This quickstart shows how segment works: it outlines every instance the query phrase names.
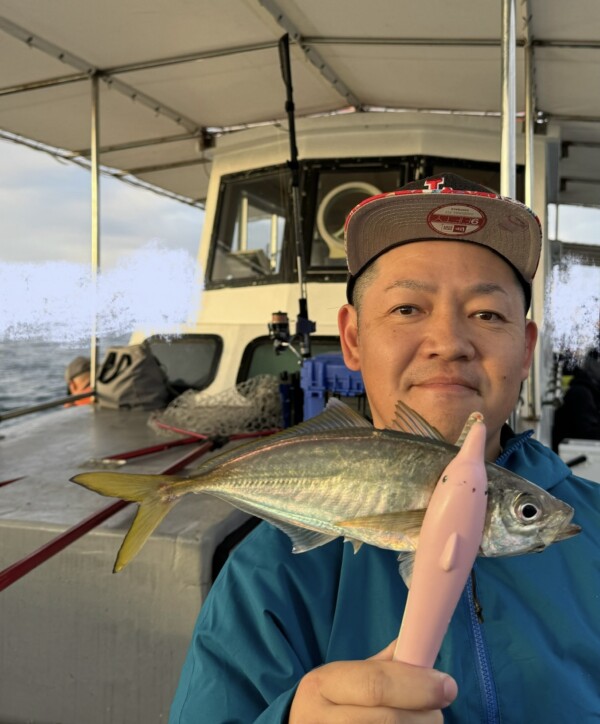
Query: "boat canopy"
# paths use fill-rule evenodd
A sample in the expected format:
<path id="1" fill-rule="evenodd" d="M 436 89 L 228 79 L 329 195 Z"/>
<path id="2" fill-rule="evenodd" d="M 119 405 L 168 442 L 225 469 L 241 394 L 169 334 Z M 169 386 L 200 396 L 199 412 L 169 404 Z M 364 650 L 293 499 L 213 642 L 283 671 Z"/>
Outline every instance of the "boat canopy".
<path id="1" fill-rule="evenodd" d="M 0 91 L 0 136 L 36 146 L 84 165 L 89 164 L 93 146 L 90 140 L 90 111 L 101 121 L 97 145 L 103 170 L 135 183 L 149 184 L 188 203 L 202 206 L 206 197 L 213 149 L 217 138 L 252 126 L 285 124 L 285 93 L 278 57 L 278 38 L 287 31 L 290 37 L 296 115 L 375 112 L 415 112 L 501 116 L 501 43 L 503 2 L 474 0 L 404 0 L 329 0 L 168 0 L 54 0 L 50 3 L 0 0 L 0 63 L 3 70 Z M 553 135 L 559 142 L 558 178 L 548 201 L 563 204 L 600 205 L 600 4 L 594 0 L 508 0 L 514 3 L 517 133 L 526 110 L 527 88 L 536 132 Z"/>

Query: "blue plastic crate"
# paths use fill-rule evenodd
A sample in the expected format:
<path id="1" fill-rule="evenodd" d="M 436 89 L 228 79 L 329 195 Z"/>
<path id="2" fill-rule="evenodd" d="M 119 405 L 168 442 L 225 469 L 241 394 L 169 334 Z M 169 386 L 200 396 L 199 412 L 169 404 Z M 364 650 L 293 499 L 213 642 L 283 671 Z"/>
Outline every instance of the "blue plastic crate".
<path id="1" fill-rule="evenodd" d="M 353 371 L 346 367 L 341 354 L 327 353 L 305 360 L 301 369 L 301 385 L 304 395 L 304 420 L 308 419 L 320 413 L 324 408 L 328 395 L 337 394 L 348 397 L 352 397 L 364 394 L 364 386 L 361 373 L 357 371 Z"/>

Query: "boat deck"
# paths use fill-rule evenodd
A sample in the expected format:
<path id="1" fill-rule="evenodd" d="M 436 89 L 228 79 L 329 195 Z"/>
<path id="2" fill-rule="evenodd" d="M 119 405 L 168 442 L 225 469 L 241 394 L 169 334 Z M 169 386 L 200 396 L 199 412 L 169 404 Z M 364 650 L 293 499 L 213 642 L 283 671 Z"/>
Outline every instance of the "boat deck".
<path id="1" fill-rule="evenodd" d="M 213 556 L 219 543 L 248 517 L 211 496 L 189 496 L 170 512 L 133 562 L 119 574 L 111 573 L 115 557 L 137 507 L 130 505 L 0 592 L 0 722 L 22 722 L 80 724 L 165 721 L 199 608 L 210 587 Z M 148 412 L 103 410 L 88 406 L 58 410 L 0 427 L 0 482 L 23 476 L 21 480 L 0 487 L 0 566 L 3 570 L 93 514 L 115 502 L 68 482 L 71 476 L 92 468 L 85 461 L 166 442 L 147 425 Z M 195 443 L 130 460 L 119 471 L 159 473 L 195 449 Z M 30 696 L 34 686 L 42 695 Z"/>

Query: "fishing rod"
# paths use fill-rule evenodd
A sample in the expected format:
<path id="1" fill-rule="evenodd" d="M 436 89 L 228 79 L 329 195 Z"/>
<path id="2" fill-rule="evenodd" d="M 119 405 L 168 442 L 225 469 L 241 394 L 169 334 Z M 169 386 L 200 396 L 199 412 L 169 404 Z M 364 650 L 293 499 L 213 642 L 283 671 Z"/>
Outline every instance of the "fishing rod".
<path id="1" fill-rule="evenodd" d="M 293 92 L 289 48 L 289 35 L 285 34 L 280 38 L 278 46 L 282 76 L 286 89 L 286 101 L 285 108 L 288 120 L 290 147 L 290 160 L 288 164 L 291 174 L 292 223 L 295 244 L 297 269 L 300 294 L 299 301 L 299 311 L 296 321 L 296 332 L 295 336 L 299 341 L 301 358 L 307 358 L 311 356 L 311 343 L 310 334 L 316 331 L 316 324 L 308 318 L 306 283 L 306 266 L 300 210 L 299 171 L 298 155 L 296 139 Z M 289 336 L 285 339 L 285 331 L 277 328 L 271 329 L 273 325 L 269 325 L 271 335 L 281 347 L 289 346 Z"/>

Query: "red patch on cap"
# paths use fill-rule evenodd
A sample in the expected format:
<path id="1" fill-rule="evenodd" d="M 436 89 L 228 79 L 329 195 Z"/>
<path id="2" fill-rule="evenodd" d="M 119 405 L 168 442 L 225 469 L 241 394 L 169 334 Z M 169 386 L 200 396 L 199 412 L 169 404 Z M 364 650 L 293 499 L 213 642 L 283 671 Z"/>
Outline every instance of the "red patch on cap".
<path id="1" fill-rule="evenodd" d="M 485 225 L 487 221 L 487 217 L 482 210 L 474 206 L 466 204 L 453 203 L 448 205 L 440 206 L 430 212 L 427 218 L 427 224 L 434 231 L 439 234 L 452 237 L 465 236 L 481 230 Z"/>

